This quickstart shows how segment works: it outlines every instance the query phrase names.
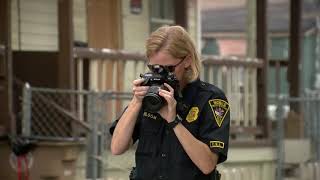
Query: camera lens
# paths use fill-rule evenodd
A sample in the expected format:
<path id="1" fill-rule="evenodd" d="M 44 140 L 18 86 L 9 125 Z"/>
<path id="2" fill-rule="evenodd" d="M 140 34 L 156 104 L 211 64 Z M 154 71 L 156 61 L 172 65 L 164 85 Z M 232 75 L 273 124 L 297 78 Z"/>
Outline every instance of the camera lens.
<path id="1" fill-rule="evenodd" d="M 158 111 L 159 111 L 163 104 L 163 101 L 161 97 L 159 97 L 159 95 L 152 94 L 148 94 L 144 99 L 143 105 L 144 103 L 144 109 L 145 109 L 150 112 L 154 112 L 154 113 Z"/>
<path id="2" fill-rule="evenodd" d="M 163 105 L 164 103 L 164 99 L 158 94 L 159 90 L 159 86 L 151 86 L 148 91 L 146 95 L 143 100 L 143 105 L 144 109 L 150 112 L 154 112 L 152 113 L 158 112 Z"/>

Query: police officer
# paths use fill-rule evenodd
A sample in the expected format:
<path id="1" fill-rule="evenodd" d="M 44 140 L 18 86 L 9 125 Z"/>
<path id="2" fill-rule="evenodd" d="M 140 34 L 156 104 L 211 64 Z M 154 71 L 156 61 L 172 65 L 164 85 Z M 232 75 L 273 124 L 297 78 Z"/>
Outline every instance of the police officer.
<path id="1" fill-rule="evenodd" d="M 166 103 L 157 113 L 147 112 L 142 106 L 142 101 L 149 87 L 141 85 L 144 79 L 138 79 L 133 81 L 133 97 L 129 104 L 119 119 L 114 122 L 110 129 L 112 135 L 111 148 L 112 154 L 117 155 L 121 154 L 128 150 L 129 146 L 138 140 L 138 146 L 135 154 L 136 162 L 135 175 L 134 179 L 143 180 L 156 180 L 160 179 L 175 180 L 212 180 L 216 178 L 216 165 L 223 162 L 227 159 L 230 117 L 230 108 L 227 100 L 222 90 L 213 85 L 204 82 L 199 79 L 200 61 L 195 47 L 188 33 L 181 26 L 162 26 L 150 35 L 146 42 L 146 54 L 149 60 L 150 65 L 158 64 L 172 70 L 179 81 L 181 91 L 183 96 L 182 101 L 188 107 L 184 112 L 178 111 L 180 104 L 175 98 L 175 90 L 169 85 L 165 83 L 165 88 L 159 90 L 159 95 L 165 99 Z"/>

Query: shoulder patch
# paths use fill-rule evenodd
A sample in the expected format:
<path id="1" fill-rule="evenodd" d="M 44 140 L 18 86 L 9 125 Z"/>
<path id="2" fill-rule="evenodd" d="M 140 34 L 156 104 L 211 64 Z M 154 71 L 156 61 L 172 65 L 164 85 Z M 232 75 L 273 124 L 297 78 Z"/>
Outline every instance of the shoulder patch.
<path id="1" fill-rule="evenodd" d="M 221 99 L 211 99 L 213 100 L 209 100 L 208 102 L 211 108 L 216 122 L 219 127 L 221 127 L 222 124 L 225 117 L 228 112 L 230 107 L 229 106 L 228 102 L 225 101 Z"/>
<path id="2" fill-rule="evenodd" d="M 195 121 L 198 117 L 199 112 L 199 108 L 197 107 L 192 107 L 189 111 L 189 112 L 186 118 L 187 122 L 191 123 L 191 122 Z"/>

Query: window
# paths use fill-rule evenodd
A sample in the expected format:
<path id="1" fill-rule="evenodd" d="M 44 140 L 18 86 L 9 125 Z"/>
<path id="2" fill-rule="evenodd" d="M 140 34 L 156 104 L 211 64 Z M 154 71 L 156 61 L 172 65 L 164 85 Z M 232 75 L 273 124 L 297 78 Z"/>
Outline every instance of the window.
<path id="1" fill-rule="evenodd" d="M 150 25 L 151 29 L 150 27 L 151 32 L 164 25 L 172 25 L 175 23 L 174 20 L 174 1 L 172 0 L 160 0 L 162 1 L 156 0 L 151 0 L 150 15 L 151 13 Z"/>

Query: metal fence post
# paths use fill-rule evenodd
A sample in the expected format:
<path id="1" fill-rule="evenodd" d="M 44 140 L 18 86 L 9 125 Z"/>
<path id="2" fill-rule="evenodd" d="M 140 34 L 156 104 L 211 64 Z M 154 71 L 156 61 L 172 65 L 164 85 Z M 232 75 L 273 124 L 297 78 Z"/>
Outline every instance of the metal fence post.
<path id="1" fill-rule="evenodd" d="M 27 137 L 31 136 L 31 115 L 32 107 L 31 109 L 32 103 L 32 91 L 29 84 L 27 83 L 26 83 L 23 89 L 23 93 L 22 108 L 23 113 L 22 118 L 22 135 Z"/>
<path id="2" fill-rule="evenodd" d="M 307 99 L 307 100 L 304 101 L 304 110 L 303 112 L 305 125 L 304 132 L 305 138 L 309 138 L 311 141 L 313 137 L 312 134 L 313 125 L 312 116 L 311 104 L 312 102 L 308 99 L 310 98 L 312 97 L 306 93 L 305 94 L 304 98 L 305 96 Z"/>
<path id="3" fill-rule="evenodd" d="M 96 180 L 98 177 L 98 163 L 97 156 L 98 152 L 97 143 L 97 135 L 98 125 L 96 121 L 95 112 L 95 99 L 94 94 L 91 90 L 87 95 L 88 100 L 87 107 L 87 116 L 88 122 L 91 128 L 92 128 L 92 132 L 89 135 L 89 139 L 87 153 L 87 169 L 86 167 L 87 173 L 87 178 L 91 179 L 92 180 Z"/>
<path id="4" fill-rule="evenodd" d="M 283 175 L 284 153 L 284 141 L 283 143 L 284 137 L 284 121 L 283 117 L 284 113 L 283 112 L 284 98 L 277 96 L 276 102 L 277 102 L 276 114 L 277 120 L 277 142 L 277 151 L 278 157 L 276 173 L 276 180 L 281 180 L 283 179 Z"/>
<path id="5" fill-rule="evenodd" d="M 320 137 L 319 139 L 320 135 L 320 110 L 319 111 L 320 107 L 320 99 L 318 96 L 316 102 L 316 108 L 315 106 L 316 110 L 315 112 L 316 118 L 315 116 L 315 121 L 317 124 L 316 128 L 317 132 L 316 130 L 317 133 L 315 139 L 317 143 L 316 145 L 317 147 L 317 161 L 319 161 L 320 159 Z"/>
<path id="6" fill-rule="evenodd" d="M 101 164 L 100 168 L 101 172 L 101 177 L 106 177 L 106 175 L 104 167 L 104 161 L 106 153 L 105 154 L 106 148 L 105 149 L 106 143 L 106 136 L 105 134 L 106 126 L 105 124 L 100 122 L 100 133 L 101 133 L 99 145 L 99 149 L 101 160 Z"/>
<path id="7" fill-rule="evenodd" d="M 317 119 L 316 115 L 318 110 L 315 108 L 317 108 L 316 105 L 317 102 L 313 100 L 311 100 L 310 103 L 310 114 L 312 114 L 311 119 L 310 117 L 311 122 L 311 126 L 310 133 L 311 131 L 310 135 L 311 134 L 310 138 L 312 145 L 313 152 L 315 152 L 315 156 L 314 154 L 313 159 L 316 159 L 317 153 L 316 155 L 317 149 L 317 145 L 316 147 L 317 141 Z M 315 97 L 311 94 L 310 97 L 312 99 Z"/>
<path id="8" fill-rule="evenodd" d="M 98 169 L 100 177 L 105 177 L 104 169 L 104 165 L 105 151 L 104 145 L 106 140 L 105 139 L 105 126 L 104 121 L 106 109 L 105 111 L 105 98 L 103 98 L 103 94 L 99 93 L 97 93 L 96 96 L 96 100 L 99 101 L 99 105 L 97 108 L 98 112 L 96 112 L 97 121 L 96 122 L 98 125 L 97 148 L 98 152 L 97 157 L 98 155 L 100 160 L 99 163 L 99 169 Z"/>

